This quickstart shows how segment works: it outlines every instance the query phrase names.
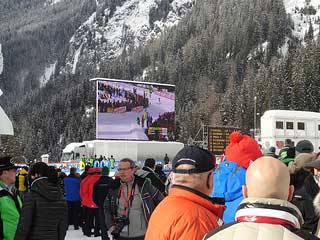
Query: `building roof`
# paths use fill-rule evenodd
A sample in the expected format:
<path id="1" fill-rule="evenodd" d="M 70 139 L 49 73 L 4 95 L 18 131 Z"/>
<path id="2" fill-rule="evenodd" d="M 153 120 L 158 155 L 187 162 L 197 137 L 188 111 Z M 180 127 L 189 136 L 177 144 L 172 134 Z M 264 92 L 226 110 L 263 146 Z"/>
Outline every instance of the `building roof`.
<path id="1" fill-rule="evenodd" d="M 285 110 L 269 110 L 265 112 L 262 117 L 265 118 L 269 118 L 274 117 L 278 118 L 291 119 L 319 119 L 320 121 L 320 113 L 318 112 L 303 111 Z"/>

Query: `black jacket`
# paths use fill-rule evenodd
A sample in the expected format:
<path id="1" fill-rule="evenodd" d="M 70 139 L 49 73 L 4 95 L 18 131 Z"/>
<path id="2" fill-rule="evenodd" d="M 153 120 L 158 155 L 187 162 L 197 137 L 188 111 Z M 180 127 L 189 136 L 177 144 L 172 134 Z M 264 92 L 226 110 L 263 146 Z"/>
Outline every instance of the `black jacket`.
<path id="1" fill-rule="evenodd" d="M 141 169 L 147 172 L 149 172 L 144 176 L 150 179 L 153 186 L 156 187 L 163 195 L 165 192 L 165 185 L 164 183 L 160 178 L 153 170 L 148 167 L 144 167 Z M 143 177 L 142 175 L 141 177 Z"/>
<path id="2" fill-rule="evenodd" d="M 306 230 L 314 234 L 316 231 L 319 218 L 316 213 L 314 208 L 313 201 L 319 191 L 319 188 L 315 181 L 313 177 L 313 175 L 309 175 L 305 180 L 303 185 L 300 189 L 295 192 L 292 201 L 293 204 L 297 206 L 302 214 L 304 220 L 304 224 L 302 225 L 302 229 Z"/>
<path id="3" fill-rule="evenodd" d="M 15 240 L 22 240 L 26 239 L 31 240 L 61 240 L 65 238 L 66 232 L 68 227 L 67 210 L 67 206 L 60 189 L 57 185 L 58 184 L 48 181 L 48 178 L 38 178 L 32 182 L 30 192 L 26 194 L 15 236 Z"/>
<path id="4" fill-rule="evenodd" d="M 110 185 L 113 181 L 113 180 L 111 177 L 107 176 L 101 176 L 99 180 L 94 184 L 93 196 L 93 200 L 95 203 L 99 208 L 103 208 L 104 201 L 108 193 Z"/>

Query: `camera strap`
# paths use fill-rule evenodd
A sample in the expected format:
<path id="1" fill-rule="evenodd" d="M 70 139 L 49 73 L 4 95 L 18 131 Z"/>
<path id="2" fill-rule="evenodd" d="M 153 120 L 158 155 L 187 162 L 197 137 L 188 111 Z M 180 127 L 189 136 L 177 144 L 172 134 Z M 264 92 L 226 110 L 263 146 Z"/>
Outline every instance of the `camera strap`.
<path id="1" fill-rule="evenodd" d="M 120 195 L 121 197 L 124 201 L 124 210 L 122 215 L 125 216 L 127 216 L 127 211 L 129 208 L 129 201 L 131 206 L 133 198 L 135 186 L 135 181 L 134 181 L 128 192 L 128 195 L 126 196 L 125 192 L 123 187 L 120 188 Z"/>

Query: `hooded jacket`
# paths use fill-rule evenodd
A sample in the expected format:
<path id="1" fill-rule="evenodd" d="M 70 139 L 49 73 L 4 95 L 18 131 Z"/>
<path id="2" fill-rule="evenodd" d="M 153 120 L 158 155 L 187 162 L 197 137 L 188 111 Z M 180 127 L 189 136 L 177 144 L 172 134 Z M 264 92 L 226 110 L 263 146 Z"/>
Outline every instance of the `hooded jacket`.
<path id="1" fill-rule="evenodd" d="M 163 196 L 159 190 L 152 185 L 150 179 L 146 178 L 142 178 L 138 176 L 134 176 L 134 182 L 138 189 L 138 198 L 142 203 L 142 208 L 141 217 L 143 217 L 147 225 L 151 216 L 151 215 L 156 207 L 162 200 Z M 108 193 L 104 203 L 105 222 L 108 229 L 115 224 L 114 220 L 118 215 L 118 210 L 120 197 L 119 192 L 121 184 L 119 180 L 115 180 L 110 187 L 109 193 Z M 129 223 L 129 228 L 131 224 L 137 226 L 137 222 L 133 223 Z M 131 210 L 129 208 L 128 212 Z M 138 219 L 135 220 L 138 221 Z"/>
<path id="2" fill-rule="evenodd" d="M 13 239 L 19 219 L 20 214 L 22 205 L 22 201 L 18 191 L 14 186 L 11 191 L 13 193 L 10 193 L 5 185 L 1 180 L 0 182 L 0 239 Z"/>
<path id="3" fill-rule="evenodd" d="M 90 168 L 88 172 L 88 176 L 86 178 L 81 181 L 80 188 L 80 194 L 82 202 L 82 205 L 89 208 L 98 208 L 97 204 L 94 202 L 93 197 L 93 191 L 95 183 L 100 179 L 101 175 L 101 169 L 99 168 Z"/>
<path id="4" fill-rule="evenodd" d="M 155 186 L 163 195 L 165 192 L 165 185 L 160 178 L 154 171 L 154 170 L 150 168 L 145 166 L 141 169 L 147 172 L 146 176 L 144 176 L 150 179 L 153 186 Z"/>
<path id="5" fill-rule="evenodd" d="M 214 204 L 208 196 L 193 189 L 183 186 L 177 185 L 173 185 L 169 192 L 169 194 L 159 205 L 155 210 L 151 217 L 147 231 L 145 240 L 153 240 L 157 239 L 166 240 L 190 239 L 195 240 L 201 240 L 207 232 L 220 226 L 223 224 L 222 217 L 225 207 L 221 205 Z"/>
<path id="6" fill-rule="evenodd" d="M 32 182 L 30 191 L 26 194 L 15 236 L 14 240 L 44 240 L 42 239 L 51 240 L 61 240 L 65 238 L 66 232 L 68 227 L 67 210 L 67 206 L 60 189 L 55 182 L 50 182 L 47 177 L 41 177 Z"/>
<path id="7" fill-rule="evenodd" d="M 306 231 L 300 229 L 303 222 L 301 214 L 297 208 L 292 204 L 290 202 L 278 199 L 264 198 L 246 198 L 240 204 L 236 213 L 236 222 L 225 225 L 207 234 L 204 239 L 207 240 L 244 240 L 242 239 L 251 240 L 292 240 L 315 239 L 319 239 Z"/>
<path id="8" fill-rule="evenodd" d="M 229 161 L 225 159 L 225 160 L 221 162 L 219 166 L 214 172 L 214 187 L 213 196 L 216 197 L 225 199 L 226 211 L 224 212 L 223 219 L 225 223 L 233 222 L 235 219 L 235 213 L 237 208 L 239 204 L 243 199 L 242 186 L 245 185 L 245 181 L 246 169 L 234 162 Z"/>
<path id="9" fill-rule="evenodd" d="M 22 168 L 17 178 L 18 178 L 17 184 L 19 185 L 17 187 L 20 192 L 22 192 L 27 191 L 28 185 L 27 187 L 27 182 L 26 180 L 28 175 L 28 171 L 23 168 Z"/>

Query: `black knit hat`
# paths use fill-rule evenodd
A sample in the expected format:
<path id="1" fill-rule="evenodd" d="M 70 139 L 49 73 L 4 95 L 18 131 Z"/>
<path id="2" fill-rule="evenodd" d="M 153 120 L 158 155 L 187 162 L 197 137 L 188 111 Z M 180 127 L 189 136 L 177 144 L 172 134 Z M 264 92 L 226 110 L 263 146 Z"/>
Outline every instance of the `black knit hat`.
<path id="1" fill-rule="evenodd" d="M 196 146 L 187 146 L 185 147 L 179 151 L 175 157 L 172 162 L 172 169 L 174 173 L 186 174 L 199 173 L 206 172 L 214 169 L 214 162 L 212 153 L 206 150 Z M 187 170 L 185 169 L 177 169 L 177 167 L 181 164 L 188 164 L 194 166 L 195 168 Z"/>
<path id="2" fill-rule="evenodd" d="M 296 151 L 299 153 L 312 153 L 314 150 L 313 143 L 308 140 L 302 140 L 298 142 L 296 146 Z"/>
<path id="3" fill-rule="evenodd" d="M 19 166 L 14 166 L 16 165 L 12 162 L 12 158 L 9 156 L 5 156 L 7 157 L 1 157 L 0 160 L 0 170 L 1 170 L 17 169 L 18 167 Z"/>

